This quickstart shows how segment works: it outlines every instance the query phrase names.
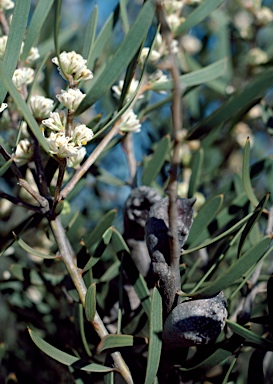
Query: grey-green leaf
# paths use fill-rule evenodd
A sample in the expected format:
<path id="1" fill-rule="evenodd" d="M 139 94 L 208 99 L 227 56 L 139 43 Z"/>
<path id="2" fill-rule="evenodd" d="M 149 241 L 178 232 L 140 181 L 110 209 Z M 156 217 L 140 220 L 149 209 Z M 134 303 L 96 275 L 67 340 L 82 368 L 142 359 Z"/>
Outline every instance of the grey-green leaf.
<path id="1" fill-rule="evenodd" d="M 14 71 L 17 65 L 22 43 L 24 38 L 25 32 L 26 27 L 29 15 L 31 0 L 26 0 L 22 1 L 16 1 L 14 9 L 6 47 L 4 57 L 2 63 L 2 67 L 5 68 L 5 73 L 0 73 L 0 104 L 5 100 L 6 95 L 9 90 L 5 81 L 4 82 L 4 77 L 7 76 L 11 82 L 11 79 Z"/>
<path id="2" fill-rule="evenodd" d="M 154 383 L 159 365 L 160 359 L 161 354 L 162 340 L 161 336 L 163 327 L 162 314 L 162 301 L 161 296 L 157 288 L 154 288 L 152 293 L 151 302 L 151 307 L 149 327 L 149 342 L 147 364 L 146 375 L 145 380 L 145 384 Z"/>
<path id="3" fill-rule="evenodd" d="M 94 283 L 88 287 L 85 299 L 85 311 L 86 317 L 88 321 L 93 322 L 96 312 L 96 284 Z"/>
<path id="4" fill-rule="evenodd" d="M 168 153 L 170 146 L 170 136 L 168 135 L 164 137 L 163 137 L 158 144 L 151 158 L 145 168 L 142 179 L 142 185 L 151 186 L 152 182 L 153 182 L 160 171 L 164 163 L 166 158 L 166 154 Z"/>
<path id="5" fill-rule="evenodd" d="M 130 30 L 118 48 L 113 56 L 109 61 L 102 72 L 92 80 L 86 96 L 75 113 L 80 114 L 92 105 L 109 90 L 109 86 L 113 85 L 122 73 L 124 71 L 139 48 L 141 43 L 145 39 L 154 16 L 154 2 L 150 0 L 147 0 L 143 6 Z"/>
<path id="6" fill-rule="evenodd" d="M 29 333 L 31 338 L 38 348 L 46 354 L 57 361 L 65 365 L 85 371 L 90 372 L 101 372 L 101 373 L 113 371 L 113 368 L 106 367 L 98 364 L 90 363 L 79 358 L 66 353 L 60 350 L 48 343 L 35 333 L 35 332 L 28 328 Z"/>
<path id="7" fill-rule="evenodd" d="M 225 289 L 235 282 L 235 281 L 241 277 L 252 267 L 259 261 L 265 252 L 269 245 L 271 241 L 271 237 L 264 237 L 263 239 L 252 247 L 239 259 L 234 263 L 223 273 L 214 281 L 210 284 L 204 288 L 198 291 L 188 295 L 189 296 L 198 298 L 209 297 L 214 295 Z"/>
<path id="8" fill-rule="evenodd" d="M 104 337 L 103 337 L 97 348 L 97 353 L 101 353 L 103 350 L 107 349 L 125 347 L 133 346 L 134 344 L 134 337 L 130 335 L 108 335 Z"/>

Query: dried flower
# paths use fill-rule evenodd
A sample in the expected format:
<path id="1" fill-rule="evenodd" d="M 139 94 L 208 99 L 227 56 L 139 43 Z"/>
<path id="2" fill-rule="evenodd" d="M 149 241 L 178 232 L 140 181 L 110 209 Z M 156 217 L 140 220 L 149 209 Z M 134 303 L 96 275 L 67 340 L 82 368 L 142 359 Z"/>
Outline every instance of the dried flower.
<path id="1" fill-rule="evenodd" d="M 126 97 L 126 101 L 129 101 L 133 96 L 136 91 L 139 84 L 139 81 L 132 79 L 128 90 L 127 91 Z M 118 85 L 113 86 L 112 89 L 114 91 L 114 95 L 119 99 L 121 95 L 124 84 L 124 82 L 125 81 L 121 80 Z M 143 98 L 143 95 L 141 95 L 137 98 Z"/>
<path id="2" fill-rule="evenodd" d="M 177 11 L 181 10 L 183 7 L 183 3 L 182 1 L 172 0 L 164 0 L 163 3 L 165 9 L 167 14 L 169 15 L 172 14 Z"/>
<path id="3" fill-rule="evenodd" d="M 0 107 L 0 113 L 4 111 L 8 106 L 8 104 L 6 103 L 2 103 Z"/>
<path id="4" fill-rule="evenodd" d="M 64 51 L 60 54 L 60 58 L 62 70 L 58 66 L 58 69 L 62 77 L 67 80 L 71 83 L 79 83 L 80 81 L 92 79 L 93 75 L 91 71 L 86 67 L 87 60 L 83 59 L 81 55 L 76 53 L 75 51 L 69 52 Z M 54 57 L 52 60 L 53 63 L 59 66 L 58 58 Z"/>
<path id="5" fill-rule="evenodd" d="M 161 56 L 161 54 L 157 51 L 154 49 L 153 49 L 150 54 L 149 57 L 148 62 L 154 65 L 158 62 Z M 146 47 L 144 47 L 141 52 L 139 60 L 140 65 L 143 66 L 146 59 L 148 55 L 150 48 Z"/>
<path id="6" fill-rule="evenodd" d="M 19 142 L 16 148 L 14 161 L 16 162 L 18 166 L 21 166 L 29 162 L 31 159 L 33 155 L 33 147 L 27 138 Z"/>
<path id="7" fill-rule="evenodd" d="M 56 97 L 59 101 L 62 104 L 68 109 L 74 111 L 75 111 L 82 101 L 86 95 L 82 93 L 79 89 L 75 89 L 69 88 L 68 91 L 61 90 L 61 94 L 57 94 Z"/>
<path id="8" fill-rule="evenodd" d="M 80 145 L 85 145 L 92 139 L 94 135 L 92 129 L 91 129 L 85 126 L 87 125 L 81 124 L 75 124 L 74 126 L 73 124 L 71 135 L 72 141 L 76 144 L 74 145 L 82 146 Z"/>
<path id="9" fill-rule="evenodd" d="M 64 132 L 59 132 L 57 133 L 51 132 L 50 136 L 47 139 L 48 145 L 49 143 L 50 152 L 60 158 L 68 158 L 72 156 L 76 156 L 80 148 L 75 146 L 75 145 L 72 141 L 71 143 L 71 138 L 65 136 Z"/>
<path id="10" fill-rule="evenodd" d="M 50 112 L 49 118 L 48 119 L 42 120 L 42 124 L 51 129 L 54 131 L 65 131 L 66 124 L 67 118 L 66 114 L 64 111 L 60 111 L 58 112 Z"/>
<path id="11" fill-rule="evenodd" d="M 78 167 L 84 158 L 86 154 L 86 148 L 84 147 L 82 147 L 78 150 L 77 155 L 76 155 L 67 159 L 67 166 L 73 168 L 74 168 Z"/>
<path id="12" fill-rule="evenodd" d="M 192 35 L 184 35 L 183 37 L 182 35 L 181 42 L 182 46 L 186 52 L 187 52 L 192 55 L 196 54 L 201 50 L 202 46 L 202 44 L 200 40 L 196 37 Z"/>
<path id="13" fill-rule="evenodd" d="M 0 10 L 6 10 L 14 8 L 14 2 L 10 0 L 1 0 L 0 3 Z"/>
<path id="14" fill-rule="evenodd" d="M 49 98 L 45 98 L 44 96 L 33 96 L 30 98 L 30 102 L 29 104 L 35 118 L 40 119 L 46 118 L 49 115 L 53 108 L 54 104 L 53 100 Z"/>
<path id="15" fill-rule="evenodd" d="M 18 90 L 21 90 L 24 84 L 30 84 L 34 79 L 34 71 L 32 68 L 22 67 L 24 68 L 19 68 L 15 70 L 13 75 L 12 80 L 15 86 Z"/>
<path id="16" fill-rule="evenodd" d="M 258 48 L 253 48 L 248 52 L 247 59 L 248 64 L 249 64 L 252 66 L 257 66 L 263 64 L 265 64 L 268 60 L 268 56 L 266 52 L 261 49 L 257 47 Z"/>
<path id="17" fill-rule="evenodd" d="M 25 61 L 28 65 L 29 64 L 36 60 L 40 57 L 39 51 L 37 47 L 31 47 L 31 48 Z"/>
<path id="18" fill-rule="evenodd" d="M 1 36 L 0 39 L 0 58 L 2 59 L 5 53 L 6 47 L 8 36 L 4 35 L 5 36 Z"/>
<path id="19" fill-rule="evenodd" d="M 120 131 L 125 133 L 128 132 L 140 132 L 140 129 L 141 125 L 138 119 L 136 114 L 134 113 L 132 109 L 128 109 L 122 116 L 121 118 Z"/>

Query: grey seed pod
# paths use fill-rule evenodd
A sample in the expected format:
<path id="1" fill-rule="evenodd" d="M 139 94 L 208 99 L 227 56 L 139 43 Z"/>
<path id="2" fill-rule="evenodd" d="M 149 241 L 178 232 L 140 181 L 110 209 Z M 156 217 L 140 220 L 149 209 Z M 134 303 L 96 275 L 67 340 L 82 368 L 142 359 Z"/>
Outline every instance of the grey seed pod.
<path id="1" fill-rule="evenodd" d="M 169 228 L 168 207 L 169 203 L 168 196 L 152 206 L 149 212 L 146 227 L 146 240 L 149 252 L 152 259 L 158 255 L 161 260 L 160 253 L 164 256 L 163 260 L 169 264 L 170 257 L 169 238 Z M 193 206 L 196 200 L 195 198 L 189 199 L 183 198 L 177 198 L 177 211 L 178 215 L 177 220 L 177 225 L 178 237 L 181 251 L 182 253 L 182 248 L 188 236 L 193 219 Z"/>
<path id="2" fill-rule="evenodd" d="M 222 291 L 218 295 L 210 298 L 195 300 L 191 300 L 183 302 L 175 307 L 169 315 L 166 320 L 163 331 L 163 341 L 168 349 L 206 344 L 216 339 L 219 334 L 223 330 L 228 313 L 226 308 L 227 302 Z"/>
<path id="3" fill-rule="evenodd" d="M 145 238 L 145 225 L 148 213 L 152 205 L 162 199 L 161 195 L 154 189 L 146 186 L 142 186 L 137 188 L 133 189 L 127 200 L 125 205 L 124 222 L 124 238 L 126 241 L 131 252 L 131 256 L 140 273 L 146 278 L 150 270 L 151 260 L 147 248 Z M 151 283 L 151 287 L 153 284 L 152 272 L 150 272 L 150 276 L 148 279 Z"/>

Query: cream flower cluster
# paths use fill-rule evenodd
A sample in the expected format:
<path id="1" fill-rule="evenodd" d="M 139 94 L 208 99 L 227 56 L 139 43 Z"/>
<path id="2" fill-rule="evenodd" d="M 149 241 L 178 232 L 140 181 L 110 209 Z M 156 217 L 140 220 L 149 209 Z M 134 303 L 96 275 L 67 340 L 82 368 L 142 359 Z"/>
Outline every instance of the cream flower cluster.
<path id="1" fill-rule="evenodd" d="M 66 137 L 65 129 L 67 121 L 66 115 L 63 110 L 58 112 L 50 112 L 50 117 L 47 119 L 41 121 L 43 125 L 48 128 L 52 131 L 47 139 L 50 148 L 50 152 L 60 158 L 69 158 L 68 166 L 74 166 L 79 165 L 85 155 L 86 151 L 84 147 L 82 147 L 92 140 L 94 134 L 92 130 L 87 127 L 83 124 L 77 123 L 73 123 L 70 135 Z"/>
<path id="2" fill-rule="evenodd" d="M 61 66 L 60 66 L 58 58 L 54 57 L 52 60 L 53 63 L 58 66 L 58 69 L 61 75 L 65 80 L 69 81 L 69 83 L 74 85 L 80 83 L 78 82 L 89 80 L 93 78 L 92 72 L 87 68 L 86 64 L 87 60 L 83 59 L 81 55 L 76 53 L 75 51 L 69 52 L 64 51 L 60 54 L 60 58 Z"/>
<path id="3" fill-rule="evenodd" d="M 140 128 L 141 126 L 140 122 L 137 117 L 132 108 L 130 108 L 123 114 L 120 120 L 120 132 L 124 133 L 135 132 L 140 132 Z M 139 84 L 138 80 L 132 79 L 128 90 L 125 98 L 127 102 L 132 98 L 136 91 Z M 115 97 L 119 99 L 121 95 L 124 84 L 124 80 L 120 80 L 118 84 L 112 87 Z M 143 94 L 137 97 L 139 99 L 143 98 Z"/>
<path id="4" fill-rule="evenodd" d="M 8 10 L 14 8 L 14 2 L 10 0 L 0 0 L 0 10 Z"/>

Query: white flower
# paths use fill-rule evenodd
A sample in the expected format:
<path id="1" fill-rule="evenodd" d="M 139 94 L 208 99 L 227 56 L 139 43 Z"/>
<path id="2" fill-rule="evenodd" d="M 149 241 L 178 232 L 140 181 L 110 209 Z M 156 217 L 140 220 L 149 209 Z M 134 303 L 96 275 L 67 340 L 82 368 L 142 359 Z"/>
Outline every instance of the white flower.
<path id="1" fill-rule="evenodd" d="M 128 132 L 140 132 L 140 129 L 141 125 L 138 119 L 136 114 L 134 113 L 132 109 L 128 109 L 122 116 L 121 118 L 120 131 L 125 133 Z"/>
<path id="2" fill-rule="evenodd" d="M 86 148 L 84 147 L 82 147 L 78 150 L 77 155 L 76 155 L 67 159 L 67 166 L 73 168 L 74 168 L 78 167 L 84 158 L 86 154 Z"/>
<path id="3" fill-rule="evenodd" d="M 83 59 L 81 55 L 76 53 L 75 51 L 69 52 L 64 51 L 60 54 L 60 58 L 62 70 L 58 67 L 58 69 L 62 77 L 70 82 L 79 83 L 80 81 L 92 79 L 93 75 L 91 71 L 86 67 L 87 60 Z M 59 66 L 58 58 L 54 57 L 52 60 L 53 63 Z M 63 74 L 62 69 L 65 72 Z"/>
<path id="4" fill-rule="evenodd" d="M 10 0 L 0 0 L 0 10 L 6 10 L 14 8 L 14 2 Z"/>
<path id="5" fill-rule="evenodd" d="M 31 96 L 29 104 L 35 118 L 41 119 L 45 118 L 49 115 L 52 110 L 54 106 L 54 102 L 53 100 L 49 98 L 45 98 L 44 96 Z"/>
<path id="6" fill-rule="evenodd" d="M 268 56 L 266 52 L 257 47 L 258 48 L 253 48 L 248 52 L 247 59 L 248 64 L 252 65 L 250 66 L 255 66 L 263 64 L 267 62 L 268 60 Z"/>
<path id="7" fill-rule="evenodd" d="M 273 12 L 267 7 L 261 7 L 260 9 L 256 11 L 255 15 L 256 17 L 257 22 L 258 20 L 259 25 L 263 26 L 267 24 L 273 20 Z"/>
<path id="8" fill-rule="evenodd" d="M 50 152 L 60 158 L 68 158 L 72 156 L 76 156 L 80 148 L 75 146 L 75 145 L 72 141 L 71 143 L 71 138 L 65 136 L 64 132 L 59 132 L 57 133 L 51 132 L 50 136 L 46 139 L 48 142 L 50 150 Z"/>
<path id="9" fill-rule="evenodd" d="M 0 113 L 4 111 L 8 106 L 8 104 L 6 103 L 2 103 L 0 107 Z"/>
<path id="10" fill-rule="evenodd" d="M 51 129 L 54 131 L 65 131 L 66 124 L 67 118 L 66 114 L 64 111 L 60 111 L 58 112 L 50 112 L 49 118 L 48 119 L 42 120 L 42 124 Z"/>
<path id="11" fill-rule="evenodd" d="M 148 79 L 149 83 L 153 84 L 157 84 L 164 83 L 168 80 L 167 76 L 164 74 L 162 70 L 159 69 L 154 72 L 154 73 L 150 75 Z M 159 93 L 161 93 L 163 94 L 167 92 L 163 91 L 159 91 Z"/>
<path id="12" fill-rule="evenodd" d="M 126 100 L 128 101 L 131 99 L 136 91 L 139 84 L 139 81 L 132 79 L 128 91 L 127 89 Z M 112 89 L 114 91 L 114 95 L 119 99 L 121 95 L 124 84 L 124 82 L 125 81 L 121 80 L 118 85 L 113 86 Z M 142 96 L 141 94 L 139 98 L 143 98 L 143 94 Z"/>
<path id="13" fill-rule="evenodd" d="M 1 36 L 0 39 L 0 58 L 2 59 L 4 55 L 6 48 L 6 47 L 8 36 L 4 35 L 5 36 Z"/>
<path id="14" fill-rule="evenodd" d="M 182 46 L 186 52 L 187 52 L 192 55 L 196 54 L 197 53 L 201 50 L 202 46 L 202 44 L 200 40 L 196 37 L 192 35 L 184 35 L 183 37 L 182 35 L 181 42 Z"/>
<path id="15" fill-rule="evenodd" d="M 21 90 L 24 84 L 30 84 L 34 79 L 34 71 L 32 68 L 28 68 L 24 67 L 23 68 L 19 68 L 15 70 L 13 75 L 12 80 L 15 86 L 18 90 Z"/>
<path id="16" fill-rule="evenodd" d="M 185 20 L 185 18 L 182 18 L 175 14 L 170 14 L 172 15 L 167 16 L 167 21 L 169 26 L 171 30 L 171 31 L 175 31 Z"/>
<path id="17" fill-rule="evenodd" d="M 57 94 L 56 97 L 59 101 L 62 104 L 68 109 L 74 111 L 75 111 L 82 101 L 86 95 L 82 93 L 79 89 L 75 89 L 69 88 L 68 91 L 61 90 L 61 94 Z"/>
<path id="18" fill-rule="evenodd" d="M 28 65 L 29 64 L 36 60 L 40 57 L 39 51 L 37 47 L 31 47 L 31 48 L 25 61 Z"/>
<path id="19" fill-rule="evenodd" d="M 154 65 L 158 62 L 161 56 L 161 54 L 157 51 L 153 49 L 150 54 L 149 57 L 148 62 Z M 143 66 L 146 59 L 148 55 L 150 48 L 146 47 L 144 47 L 141 52 L 139 60 L 140 65 Z"/>
<path id="20" fill-rule="evenodd" d="M 76 144 L 74 145 L 82 146 L 80 145 L 85 145 L 92 139 L 94 135 L 92 129 L 91 129 L 85 126 L 87 125 L 81 124 L 75 124 L 74 126 L 73 124 L 71 135 L 72 141 Z"/>
<path id="21" fill-rule="evenodd" d="M 18 166 L 19 166 L 23 165 L 29 162 L 33 155 L 33 148 L 31 144 L 28 139 L 24 139 L 19 142 L 16 148 L 14 161 L 16 162 Z"/>
<path id="22" fill-rule="evenodd" d="M 164 0 L 163 2 L 165 10 L 166 10 L 167 14 L 171 14 L 177 11 L 182 9 L 183 5 L 183 3 L 182 1 L 172 0 Z"/>

